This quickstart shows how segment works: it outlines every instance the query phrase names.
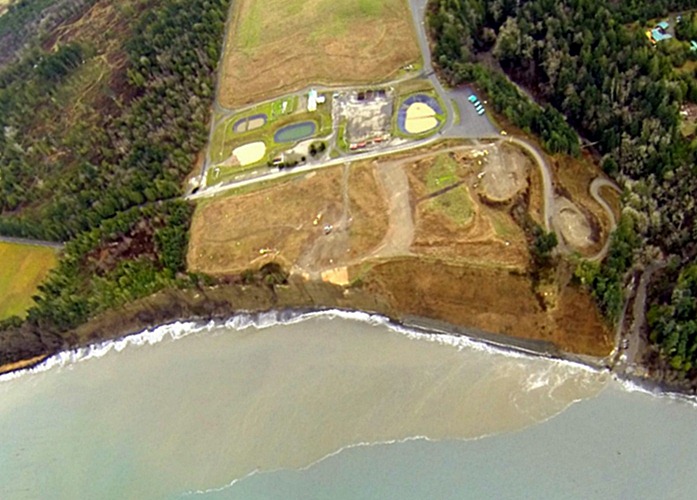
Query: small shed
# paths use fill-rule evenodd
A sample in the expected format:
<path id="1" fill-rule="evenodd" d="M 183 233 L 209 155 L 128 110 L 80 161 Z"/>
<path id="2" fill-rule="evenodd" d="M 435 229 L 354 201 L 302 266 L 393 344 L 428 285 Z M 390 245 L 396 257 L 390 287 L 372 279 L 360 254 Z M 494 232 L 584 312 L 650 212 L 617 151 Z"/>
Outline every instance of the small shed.
<path id="1" fill-rule="evenodd" d="M 315 89 L 311 89 L 308 95 L 308 99 L 307 108 L 309 112 L 313 112 L 317 110 L 318 97 L 318 93 Z"/>

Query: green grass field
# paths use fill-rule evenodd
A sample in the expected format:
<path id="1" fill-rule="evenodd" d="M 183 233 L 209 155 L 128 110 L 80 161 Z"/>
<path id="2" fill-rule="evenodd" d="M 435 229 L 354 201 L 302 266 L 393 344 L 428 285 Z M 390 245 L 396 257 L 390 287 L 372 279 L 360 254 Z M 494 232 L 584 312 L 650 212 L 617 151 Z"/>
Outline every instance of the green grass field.
<path id="1" fill-rule="evenodd" d="M 458 225 L 463 225 L 467 223 L 473 215 L 473 204 L 466 186 L 458 186 L 434 198 L 429 202 L 429 206 L 434 209 L 441 211 Z M 457 163 L 447 155 L 439 155 L 435 163 L 428 172 L 426 182 L 428 191 L 432 193 L 453 185 L 460 181 L 460 177 L 457 174 Z"/>
<path id="2" fill-rule="evenodd" d="M 43 247 L 13 244 L 0 243 L 0 319 L 4 319 L 14 315 L 21 316 L 33 305 L 32 296 L 36 294 L 37 288 L 46 276 L 49 270 L 57 265 L 57 255 L 55 250 Z"/>

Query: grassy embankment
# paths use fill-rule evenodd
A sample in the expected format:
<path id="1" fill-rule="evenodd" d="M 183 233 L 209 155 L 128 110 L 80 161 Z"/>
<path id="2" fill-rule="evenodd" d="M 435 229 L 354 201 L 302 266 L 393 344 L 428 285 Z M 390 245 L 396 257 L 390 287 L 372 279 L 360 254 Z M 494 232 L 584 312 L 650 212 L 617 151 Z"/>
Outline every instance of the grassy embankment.
<path id="1" fill-rule="evenodd" d="M 46 276 L 50 269 L 56 266 L 57 262 L 56 250 L 50 248 L 4 243 L 0 243 L 0 283 L 0 320 L 16 315 L 21 317 L 33 303 L 32 297 L 37 291 L 38 286 Z"/>
<path id="2" fill-rule="evenodd" d="M 427 187 L 431 193 L 441 192 L 429 203 L 432 209 L 440 210 L 458 225 L 463 225 L 470 221 L 473 214 L 472 200 L 466 187 L 462 185 L 462 180 L 457 173 L 457 162 L 447 155 L 439 155 L 427 175 Z"/>

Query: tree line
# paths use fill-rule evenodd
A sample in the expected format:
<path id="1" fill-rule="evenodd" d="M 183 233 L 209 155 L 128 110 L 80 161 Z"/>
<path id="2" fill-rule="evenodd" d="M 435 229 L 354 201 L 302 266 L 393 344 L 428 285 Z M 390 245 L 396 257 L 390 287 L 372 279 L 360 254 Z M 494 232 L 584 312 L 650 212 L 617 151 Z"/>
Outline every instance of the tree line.
<path id="1" fill-rule="evenodd" d="M 184 272 L 192 205 L 180 200 L 182 182 L 194 167 L 195 159 L 205 145 L 216 68 L 220 55 L 228 0 L 159 0 L 130 27 L 132 34 L 125 45 L 126 64 L 121 75 L 111 75 L 119 84 L 108 88 L 111 95 L 99 97 L 87 120 L 79 120 L 52 135 L 44 132 L 60 119 L 61 107 L 55 103 L 92 54 L 89 41 L 78 40 L 62 45 L 50 53 L 34 48 L 17 61 L 0 71 L 0 234 L 68 242 L 59 264 L 42 285 L 25 320 L 13 317 L 0 324 L 0 364 L 60 350 L 77 342 L 67 333 L 96 314 L 150 294 L 165 287 L 192 287 L 204 278 Z"/>
<path id="2" fill-rule="evenodd" d="M 214 87 L 214 70 L 219 58 L 227 2 L 219 0 L 167 0 L 141 17 L 133 29 L 134 35 L 127 45 L 129 85 L 116 100 L 117 112 L 90 124 L 78 123 L 63 135 L 38 137 L 30 132 L 42 120 L 55 120 L 55 108 L 50 105 L 52 95 L 57 91 L 63 65 L 57 59 L 61 53 L 39 55 L 8 71 L 13 77 L 10 85 L 0 91 L 0 126 L 6 132 L 0 135 L 0 164 L 4 167 L 0 182 L 1 196 L 0 233 L 16 236 L 52 240 L 67 240 L 98 225 L 101 221 L 133 206 L 178 196 L 182 180 L 191 170 L 195 157 L 205 145 L 210 101 Z"/>
<path id="3" fill-rule="evenodd" d="M 651 19 L 697 7 L 696 0 L 633 0 L 614 3 L 589 0 L 531 0 L 524 2 L 501 0 L 432 0 L 429 6 L 429 24 L 435 44 L 434 54 L 444 76 L 454 84 L 471 80 L 483 86 L 496 108 L 514 123 L 538 134 L 548 151 L 575 153 L 577 144 L 567 128 L 569 124 L 596 147 L 605 171 L 625 187 L 622 222 L 612 237 L 611 251 L 602 265 L 582 264 L 576 273 L 590 288 L 607 316 L 616 319 L 622 304 L 622 280 L 628 270 L 660 258 L 676 262 L 676 277 L 668 294 L 651 294 L 651 338 L 674 367 L 697 377 L 691 357 L 697 343 L 683 306 L 686 300 L 694 305 L 694 296 L 688 293 L 691 269 L 697 256 L 697 178 L 695 170 L 697 143 L 681 135 L 679 110 L 683 104 L 697 102 L 697 74 L 677 68 L 688 60 L 697 58 L 690 52 L 686 37 L 693 36 L 693 15 L 685 16 L 685 24 L 677 28 L 677 39 L 651 46 L 642 27 Z M 499 69 L 543 103 L 535 113 L 533 105 L 516 103 L 527 98 L 521 92 L 505 91 L 513 83 L 496 85 L 486 81 L 504 78 Z M 564 116 L 562 121 L 549 112 L 545 122 L 534 117 L 550 107 Z"/>

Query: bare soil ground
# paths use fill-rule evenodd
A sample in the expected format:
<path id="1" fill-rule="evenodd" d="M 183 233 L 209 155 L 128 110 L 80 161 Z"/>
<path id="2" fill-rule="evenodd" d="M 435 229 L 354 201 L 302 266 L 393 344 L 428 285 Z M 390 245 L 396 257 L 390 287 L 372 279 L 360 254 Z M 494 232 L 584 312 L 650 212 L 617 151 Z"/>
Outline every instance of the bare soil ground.
<path id="1" fill-rule="evenodd" d="M 504 144 L 497 148 L 489 148 L 490 153 L 481 159 L 485 160 L 482 172 L 481 183 L 482 192 L 485 197 L 495 203 L 508 201 L 526 187 L 531 163 L 525 154 L 518 148 Z"/>
<path id="2" fill-rule="evenodd" d="M 268 0 L 238 0 L 233 3 L 233 16 L 228 32 L 219 88 L 219 100 L 223 106 L 233 108 L 300 89 L 310 84 L 347 84 L 368 83 L 390 79 L 404 66 L 419 60 L 420 54 L 410 12 L 406 0 Z"/>
<path id="3" fill-rule="evenodd" d="M 439 260 L 429 261 L 423 259 L 406 257 L 377 265 L 362 275 L 364 287 L 379 295 L 387 295 L 395 308 L 404 314 L 433 318 L 450 323 L 523 338 L 551 341 L 564 351 L 600 356 L 608 355 L 612 348 L 611 335 L 596 310 L 591 299 L 586 293 L 574 288 L 565 288 L 555 310 L 547 311 L 543 310 L 531 289 L 529 279 L 525 276 L 504 270 L 447 264 Z"/>
<path id="4" fill-rule="evenodd" d="M 511 201 L 495 203 L 484 199 L 476 186 L 485 163 L 469 149 L 442 153 L 432 146 L 415 152 L 319 171 L 251 192 L 206 202 L 200 206 L 194 218 L 189 255 L 190 269 L 224 276 L 275 261 L 292 271 L 296 278 L 305 277 L 310 288 L 323 281 L 349 288 L 346 305 L 351 308 L 350 298 L 358 292 L 399 315 L 416 315 L 523 338 L 550 341 L 565 351 L 601 356 L 607 355 L 612 347 L 612 336 L 587 293 L 568 284 L 568 278 L 557 277 L 548 287 L 553 299 L 543 299 L 528 275 L 529 255 L 525 235 L 510 215 L 512 204 L 527 201 L 534 210 L 540 210 L 542 195 L 535 169 L 526 168 L 527 158 L 505 151 L 500 158 L 514 157 L 515 167 L 498 166 L 501 172 L 529 171 L 527 176 L 510 184 L 523 190 L 513 194 Z"/>
<path id="5" fill-rule="evenodd" d="M 190 269 L 217 275 L 229 274 L 260 266 L 272 260 L 281 263 L 287 268 L 305 274 L 319 276 L 321 272 L 343 265 L 361 257 L 379 244 L 387 230 L 387 213 L 386 202 L 371 164 L 364 163 L 346 167 L 337 167 L 308 174 L 299 178 L 246 194 L 219 199 L 200 206 L 196 212 L 192 226 L 188 260 Z"/>
<path id="6" fill-rule="evenodd" d="M 562 197 L 558 197 L 555 201 L 555 207 L 556 211 L 553 217 L 555 227 L 557 228 L 565 242 L 574 249 L 580 250 L 588 247 L 594 244 L 592 229 L 588 220 L 579 207 L 566 198 Z"/>

